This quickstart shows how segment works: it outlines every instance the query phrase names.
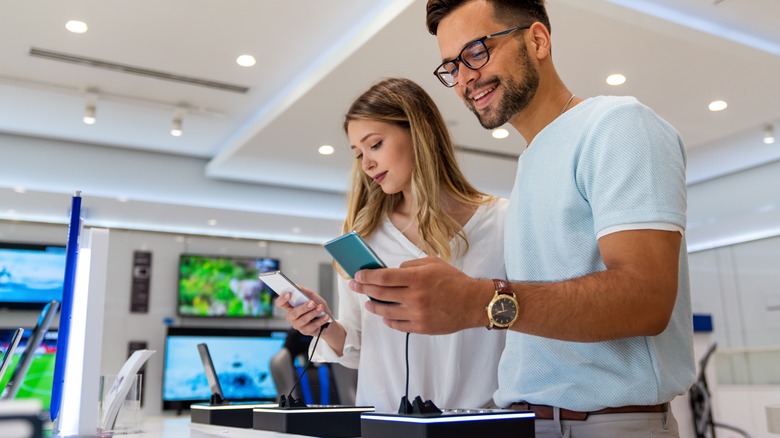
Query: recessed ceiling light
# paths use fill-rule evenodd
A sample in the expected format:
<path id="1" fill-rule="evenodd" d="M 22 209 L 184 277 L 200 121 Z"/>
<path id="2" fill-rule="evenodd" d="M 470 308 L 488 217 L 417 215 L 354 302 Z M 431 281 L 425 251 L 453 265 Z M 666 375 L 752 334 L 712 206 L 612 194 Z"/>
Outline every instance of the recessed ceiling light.
<path id="1" fill-rule="evenodd" d="M 492 131 L 492 137 L 498 139 L 503 139 L 508 137 L 509 136 L 509 132 L 507 129 L 503 128 L 497 128 Z"/>
<path id="2" fill-rule="evenodd" d="M 87 24 L 81 21 L 71 20 L 66 23 L 65 27 L 68 31 L 79 34 L 87 32 L 88 28 Z"/>
<path id="3" fill-rule="evenodd" d="M 291 231 L 295 234 L 300 234 L 302 230 L 300 227 L 293 227 Z"/>
<path id="4" fill-rule="evenodd" d="M 330 145 L 323 145 L 319 147 L 318 152 L 323 155 L 330 155 L 334 153 L 335 149 Z"/>
<path id="5" fill-rule="evenodd" d="M 217 220 L 215 219 L 211 219 L 207 222 L 209 226 L 216 226 L 217 224 Z"/>
<path id="6" fill-rule="evenodd" d="M 14 186 L 13 191 L 17 193 L 22 194 L 26 193 L 26 189 L 23 187 L 15 187 Z"/>
<path id="7" fill-rule="evenodd" d="M 241 55 L 236 59 L 236 63 L 241 66 L 244 67 L 250 67 L 255 65 L 256 61 L 254 57 L 250 55 Z"/>
<path id="8" fill-rule="evenodd" d="M 118 196 L 117 201 L 121 203 L 126 203 L 128 202 L 128 198 L 126 197 L 119 197 Z"/>
<path id="9" fill-rule="evenodd" d="M 626 78 L 624 75 L 620 74 L 612 74 L 612 75 L 607 76 L 606 83 L 613 86 L 621 85 L 625 83 L 626 82 Z"/>
<path id="10" fill-rule="evenodd" d="M 724 101 L 722 100 L 717 100 L 710 103 L 708 109 L 709 107 L 709 110 L 714 112 L 721 111 L 727 108 L 728 104 Z"/>

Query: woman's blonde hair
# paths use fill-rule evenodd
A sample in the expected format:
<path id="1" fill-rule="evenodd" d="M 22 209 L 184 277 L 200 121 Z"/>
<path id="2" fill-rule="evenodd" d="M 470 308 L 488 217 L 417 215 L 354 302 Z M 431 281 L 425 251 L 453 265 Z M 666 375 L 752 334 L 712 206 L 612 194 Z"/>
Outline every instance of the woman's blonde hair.
<path id="1" fill-rule="evenodd" d="M 461 225 L 443 209 L 441 194 L 445 194 L 454 201 L 462 204 L 477 205 L 490 201 L 492 197 L 477 190 L 465 177 L 458 166 L 449 132 L 438 109 L 428 94 L 416 83 L 404 78 L 389 78 L 378 82 L 357 98 L 346 113 L 344 127 L 346 133 L 351 120 L 369 120 L 390 123 L 408 129 L 411 135 L 415 162 L 411 175 L 413 200 L 412 213 L 417 220 L 417 228 L 421 249 L 429 255 L 435 255 L 449 262 L 455 255 L 451 254 L 450 240 L 458 235 L 457 252 L 468 250 L 468 241 Z M 343 228 L 344 233 L 354 230 L 365 236 L 371 234 L 377 227 L 394 209 L 402 199 L 402 193 L 388 195 L 369 177 L 362 171 L 360 160 L 355 160 L 352 167 L 351 187 L 347 195 L 348 209 Z"/>

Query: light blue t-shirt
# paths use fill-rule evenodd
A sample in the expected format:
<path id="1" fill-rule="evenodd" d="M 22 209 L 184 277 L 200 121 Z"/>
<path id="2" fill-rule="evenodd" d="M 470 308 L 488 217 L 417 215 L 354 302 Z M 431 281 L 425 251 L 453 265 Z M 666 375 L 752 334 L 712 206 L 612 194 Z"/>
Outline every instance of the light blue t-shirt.
<path id="1" fill-rule="evenodd" d="M 651 110 L 631 97 L 600 96 L 583 101 L 543 129 L 520 158 L 505 229 L 505 260 L 509 280 L 524 282 L 552 282 L 575 278 L 606 269 L 599 252 L 596 234 L 608 228 L 628 224 L 665 223 L 684 231 L 686 222 L 685 150 L 677 132 Z M 567 342 L 509 331 L 499 367 L 499 388 L 493 396 L 498 406 L 524 401 L 582 411 L 629 405 L 652 405 L 667 402 L 686 391 L 694 381 L 695 373 L 692 340 L 692 322 L 686 246 L 684 238 L 681 245 L 678 290 L 674 309 L 668 328 L 658 336 L 626 338 L 603 342 Z"/>

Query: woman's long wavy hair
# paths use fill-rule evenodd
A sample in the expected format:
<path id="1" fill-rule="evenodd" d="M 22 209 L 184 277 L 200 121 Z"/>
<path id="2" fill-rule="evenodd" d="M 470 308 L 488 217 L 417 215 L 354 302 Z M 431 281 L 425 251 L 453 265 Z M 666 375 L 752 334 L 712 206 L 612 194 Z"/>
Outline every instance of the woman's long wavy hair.
<path id="1" fill-rule="evenodd" d="M 468 241 L 462 226 L 445 211 L 442 202 L 444 195 L 461 204 L 478 205 L 491 201 L 492 197 L 477 190 L 464 176 L 457 163 L 451 138 L 439 110 L 430 97 L 419 85 L 405 78 L 389 78 L 378 82 L 357 98 L 346 113 L 344 127 L 345 133 L 351 120 L 369 120 L 391 123 L 409 130 L 411 134 L 415 163 L 411 174 L 412 194 L 412 214 L 416 217 L 420 247 L 426 254 L 438 256 L 447 262 L 457 255 L 452 254 L 450 242 L 453 237 L 458 236 L 456 251 L 465 253 L 468 248 Z M 383 192 L 380 186 L 363 172 L 360 160 L 355 160 L 352 167 L 351 187 L 347 195 L 348 209 L 343 228 L 344 233 L 354 230 L 365 236 L 371 234 L 402 200 L 402 193 L 388 195 Z"/>

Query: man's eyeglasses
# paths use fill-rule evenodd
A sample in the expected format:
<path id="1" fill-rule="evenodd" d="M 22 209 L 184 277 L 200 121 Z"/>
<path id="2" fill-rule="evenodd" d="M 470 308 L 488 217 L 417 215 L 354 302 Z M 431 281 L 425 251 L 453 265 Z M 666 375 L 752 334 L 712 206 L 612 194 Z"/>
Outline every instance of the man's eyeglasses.
<path id="1" fill-rule="evenodd" d="M 531 26 L 518 26 L 499 32 L 484 36 L 467 44 L 460 53 L 454 60 L 446 61 L 437 67 L 433 74 L 447 87 L 454 87 L 458 82 L 459 65 L 461 63 L 472 70 L 476 70 L 486 65 L 490 58 L 490 54 L 485 42 L 486 40 L 510 34 L 517 30 L 527 29 Z"/>

